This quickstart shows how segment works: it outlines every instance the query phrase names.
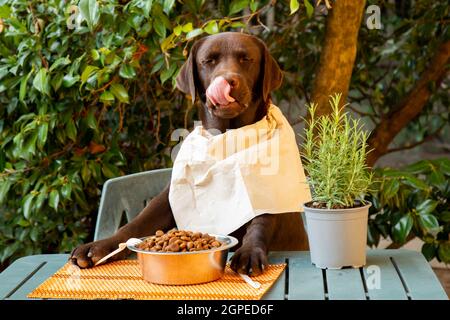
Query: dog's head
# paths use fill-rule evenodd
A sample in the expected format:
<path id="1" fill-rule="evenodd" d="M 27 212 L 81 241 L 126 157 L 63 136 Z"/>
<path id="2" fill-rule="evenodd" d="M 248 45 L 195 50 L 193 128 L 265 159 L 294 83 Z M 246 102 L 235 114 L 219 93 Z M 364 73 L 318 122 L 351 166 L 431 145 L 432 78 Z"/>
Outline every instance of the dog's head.
<path id="1" fill-rule="evenodd" d="M 282 79 L 282 73 L 277 63 L 270 54 L 264 42 L 251 35 L 232 32 L 225 32 L 203 38 L 197 41 L 193 46 L 187 60 L 181 69 L 176 81 L 178 89 L 187 94 L 191 95 L 193 103 L 197 94 L 208 109 L 217 117 L 224 119 L 231 119 L 237 117 L 249 108 L 255 107 L 262 101 L 267 102 L 270 97 L 270 93 L 281 85 Z"/>

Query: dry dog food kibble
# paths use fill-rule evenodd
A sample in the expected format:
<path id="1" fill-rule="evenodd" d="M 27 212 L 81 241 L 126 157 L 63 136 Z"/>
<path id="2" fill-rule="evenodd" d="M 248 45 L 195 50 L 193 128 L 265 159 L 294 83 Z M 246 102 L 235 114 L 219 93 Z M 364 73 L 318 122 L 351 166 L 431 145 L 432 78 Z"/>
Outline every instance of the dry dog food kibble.
<path id="1" fill-rule="evenodd" d="M 148 251 L 159 252 L 179 252 L 196 251 L 207 250 L 220 247 L 222 243 L 214 237 L 206 233 L 187 231 L 173 229 L 165 233 L 159 229 L 154 235 L 148 238 L 137 246 L 139 249 Z"/>

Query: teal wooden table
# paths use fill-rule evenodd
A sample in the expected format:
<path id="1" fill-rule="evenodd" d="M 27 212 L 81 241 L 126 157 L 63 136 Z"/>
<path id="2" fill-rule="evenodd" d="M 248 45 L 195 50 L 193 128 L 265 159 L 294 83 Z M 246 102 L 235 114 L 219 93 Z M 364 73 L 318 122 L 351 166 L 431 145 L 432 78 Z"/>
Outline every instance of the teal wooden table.
<path id="1" fill-rule="evenodd" d="M 309 252 L 271 252 L 269 258 L 270 263 L 287 262 L 287 268 L 276 282 L 263 298 L 273 300 L 392 300 L 420 299 L 435 300 L 448 300 L 447 296 L 436 276 L 423 256 L 417 252 L 405 250 L 368 250 L 367 265 L 361 269 L 321 270 L 311 265 Z M 8 299 L 17 300 L 26 299 L 27 295 L 66 263 L 68 258 L 68 254 L 54 254 L 52 255 L 38 255 L 25 257 L 17 260 L 0 274 L 0 299 Z"/>

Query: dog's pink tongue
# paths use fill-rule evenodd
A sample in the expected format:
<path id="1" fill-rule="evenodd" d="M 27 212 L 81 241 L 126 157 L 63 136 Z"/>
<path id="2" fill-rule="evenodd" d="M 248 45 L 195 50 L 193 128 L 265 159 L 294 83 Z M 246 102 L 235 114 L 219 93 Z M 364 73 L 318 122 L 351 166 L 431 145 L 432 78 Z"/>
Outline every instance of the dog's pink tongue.
<path id="1" fill-rule="evenodd" d="M 230 96 L 231 87 L 229 83 L 221 76 L 214 79 L 206 90 L 206 94 L 208 98 L 215 106 L 220 105 L 227 105 L 231 102 L 233 102 L 236 100 Z"/>

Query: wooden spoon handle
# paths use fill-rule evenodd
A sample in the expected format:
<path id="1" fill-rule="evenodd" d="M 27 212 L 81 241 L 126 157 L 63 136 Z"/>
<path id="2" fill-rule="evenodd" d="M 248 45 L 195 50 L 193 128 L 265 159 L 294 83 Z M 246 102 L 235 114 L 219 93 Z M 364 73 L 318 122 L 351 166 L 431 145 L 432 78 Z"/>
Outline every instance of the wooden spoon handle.
<path id="1" fill-rule="evenodd" d="M 120 243 L 119 246 L 119 248 L 110 253 L 98 261 L 95 265 L 96 266 L 104 262 L 111 257 L 118 253 L 122 251 L 126 248 L 126 243 Z"/>

